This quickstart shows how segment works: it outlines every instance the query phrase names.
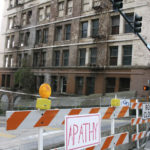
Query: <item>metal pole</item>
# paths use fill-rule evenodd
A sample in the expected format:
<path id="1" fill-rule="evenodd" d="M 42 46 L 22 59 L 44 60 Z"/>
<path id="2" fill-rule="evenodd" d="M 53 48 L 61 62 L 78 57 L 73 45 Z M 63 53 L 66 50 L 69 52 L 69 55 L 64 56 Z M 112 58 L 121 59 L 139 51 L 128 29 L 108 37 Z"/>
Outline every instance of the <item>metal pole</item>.
<path id="1" fill-rule="evenodd" d="M 39 130 L 38 139 L 38 150 L 43 150 L 43 128 L 41 127 L 37 130 Z"/>
<path id="2" fill-rule="evenodd" d="M 138 120 L 139 114 L 139 110 L 137 106 L 136 111 L 136 117 Z M 139 135 L 139 125 L 137 123 L 136 128 L 137 135 Z M 137 147 L 139 150 L 139 140 L 137 138 Z M 136 103 L 138 103 L 138 100 L 136 100 Z"/>

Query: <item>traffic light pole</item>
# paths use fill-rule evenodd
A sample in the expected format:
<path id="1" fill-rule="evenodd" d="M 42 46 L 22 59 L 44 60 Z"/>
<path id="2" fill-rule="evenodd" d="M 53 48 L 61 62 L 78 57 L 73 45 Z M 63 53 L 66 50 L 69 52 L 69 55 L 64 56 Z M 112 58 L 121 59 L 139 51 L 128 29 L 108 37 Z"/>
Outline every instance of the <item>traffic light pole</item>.
<path id="1" fill-rule="evenodd" d="M 131 23 L 123 12 L 119 9 L 117 10 L 126 21 L 133 30 L 134 32 L 134 27 Z M 135 33 L 140 39 L 148 49 L 150 52 L 150 44 L 147 43 L 144 39 L 139 33 Z M 112 4 L 113 4 L 113 0 L 110 0 Z"/>

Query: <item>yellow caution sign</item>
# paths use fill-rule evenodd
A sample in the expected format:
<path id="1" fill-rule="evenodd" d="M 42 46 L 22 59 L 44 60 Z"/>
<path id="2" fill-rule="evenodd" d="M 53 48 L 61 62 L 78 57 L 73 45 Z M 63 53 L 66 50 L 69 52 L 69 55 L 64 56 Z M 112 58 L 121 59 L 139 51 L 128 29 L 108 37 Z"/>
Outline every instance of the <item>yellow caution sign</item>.
<path id="1" fill-rule="evenodd" d="M 120 99 L 113 98 L 112 100 L 111 98 L 111 105 L 112 107 L 116 107 L 121 105 Z"/>
<path id="2" fill-rule="evenodd" d="M 47 99 L 51 96 L 51 88 L 49 84 L 45 83 L 41 85 L 39 89 L 39 93 L 41 97 L 42 98 L 38 98 L 36 102 L 36 108 L 42 110 L 47 110 L 51 108 L 51 100 Z"/>
<path id="3" fill-rule="evenodd" d="M 36 102 L 36 108 L 39 109 L 43 110 L 47 110 L 51 108 L 51 100 L 43 98 L 38 98 Z"/>

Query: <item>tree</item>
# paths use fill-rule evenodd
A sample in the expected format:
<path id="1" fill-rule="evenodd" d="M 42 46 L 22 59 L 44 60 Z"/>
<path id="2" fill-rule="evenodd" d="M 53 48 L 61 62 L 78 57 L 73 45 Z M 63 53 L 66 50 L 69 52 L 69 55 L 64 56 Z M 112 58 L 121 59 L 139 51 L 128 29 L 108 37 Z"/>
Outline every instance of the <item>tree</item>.
<path id="1" fill-rule="evenodd" d="M 24 67 L 20 68 L 16 71 L 14 77 L 15 75 L 15 83 L 16 87 L 20 87 L 18 88 L 27 92 L 34 92 L 34 86 L 35 88 L 34 81 L 34 74 L 32 73 L 30 68 L 27 68 L 23 66 Z"/>

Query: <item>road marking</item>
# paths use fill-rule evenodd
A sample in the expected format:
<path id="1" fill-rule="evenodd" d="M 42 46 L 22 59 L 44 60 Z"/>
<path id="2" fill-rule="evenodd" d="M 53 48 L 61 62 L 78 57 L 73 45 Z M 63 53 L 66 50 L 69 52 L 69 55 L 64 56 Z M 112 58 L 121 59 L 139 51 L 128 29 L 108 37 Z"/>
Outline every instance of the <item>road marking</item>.
<path id="1" fill-rule="evenodd" d="M 2 137 L 9 138 L 13 138 L 17 136 L 14 135 L 3 133 L 0 132 L 0 136 Z"/>

